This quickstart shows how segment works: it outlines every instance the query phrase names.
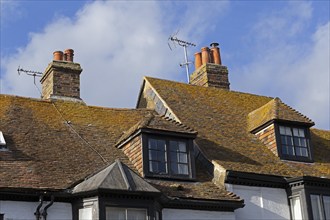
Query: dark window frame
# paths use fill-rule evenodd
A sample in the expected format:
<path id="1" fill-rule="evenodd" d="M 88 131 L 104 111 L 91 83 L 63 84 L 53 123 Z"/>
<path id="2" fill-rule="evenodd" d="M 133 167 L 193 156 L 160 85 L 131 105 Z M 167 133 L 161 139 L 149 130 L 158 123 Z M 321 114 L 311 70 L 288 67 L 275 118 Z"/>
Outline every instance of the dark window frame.
<path id="1" fill-rule="evenodd" d="M 146 177 L 157 178 L 175 179 L 182 180 L 190 180 L 194 181 L 195 179 L 195 164 L 193 144 L 193 139 L 190 137 L 183 137 L 178 135 L 162 134 L 157 134 L 153 133 L 153 134 L 142 133 L 142 137 L 143 159 L 143 172 Z M 167 168 L 168 172 L 165 174 L 159 174 L 150 172 L 149 161 L 149 157 L 148 140 L 151 138 L 156 139 L 165 140 L 166 143 L 169 143 L 169 141 L 182 141 L 186 143 L 187 155 L 188 163 L 188 175 L 180 174 L 173 174 L 171 171 L 170 151 L 168 146 L 166 146 L 166 152 L 168 160 L 167 163 Z"/>
<path id="2" fill-rule="evenodd" d="M 307 162 L 311 163 L 314 162 L 313 159 L 313 149 L 311 143 L 311 137 L 309 127 L 303 125 L 291 123 L 286 123 L 276 122 L 278 123 L 274 123 L 275 127 L 275 131 L 277 150 L 278 154 L 281 159 L 302 162 Z M 289 127 L 293 132 L 293 128 L 303 129 L 304 131 L 307 147 L 308 157 L 295 155 L 283 154 L 282 151 L 283 146 L 282 144 L 280 130 L 280 126 Z M 292 147 L 296 148 L 296 145 Z"/>
<path id="3" fill-rule="evenodd" d="M 302 179 L 295 182 L 290 183 L 288 188 L 287 189 L 288 200 L 293 197 L 298 196 L 300 197 L 301 209 L 302 215 L 302 219 L 309 219 L 313 220 L 313 216 L 311 200 L 311 195 L 315 195 L 330 196 L 330 190 L 328 181 L 326 178 L 323 183 L 323 179 L 314 181 L 312 180 L 306 180 Z M 290 212 L 291 217 L 292 219 L 291 204 L 289 200 Z"/>

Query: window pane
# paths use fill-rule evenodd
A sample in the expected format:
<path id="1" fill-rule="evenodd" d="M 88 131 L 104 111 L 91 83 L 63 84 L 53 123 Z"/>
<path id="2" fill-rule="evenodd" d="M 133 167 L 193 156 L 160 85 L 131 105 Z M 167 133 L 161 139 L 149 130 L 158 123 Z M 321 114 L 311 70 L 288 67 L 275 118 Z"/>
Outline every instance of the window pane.
<path id="1" fill-rule="evenodd" d="M 293 128 L 293 135 L 297 137 L 299 137 L 298 129 L 297 128 Z"/>
<path id="2" fill-rule="evenodd" d="M 165 148 L 165 141 L 163 140 L 157 140 L 157 149 L 161 151 L 166 151 Z"/>
<path id="3" fill-rule="evenodd" d="M 324 219 L 322 214 L 321 203 L 320 196 L 318 195 L 311 195 L 312 211 L 313 215 L 313 219 L 317 219 L 319 220 Z"/>
<path id="4" fill-rule="evenodd" d="M 179 155 L 179 162 L 182 163 L 187 163 L 188 162 L 187 159 L 187 154 L 185 153 L 178 153 Z"/>
<path id="5" fill-rule="evenodd" d="M 289 155 L 295 155 L 294 147 L 293 146 L 289 146 L 288 148 L 289 152 Z"/>
<path id="6" fill-rule="evenodd" d="M 158 151 L 157 154 L 157 160 L 161 162 L 166 162 L 166 153 L 163 151 Z"/>
<path id="7" fill-rule="evenodd" d="M 285 127 L 283 126 L 279 126 L 280 132 L 280 134 L 285 135 Z"/>
<path id="8" fill-rule="evenodd" d="M 188 175 L 189 174 L 188 171 L 188 165 L 186 164 L 179 164 L 178 167 L 178 174 Z"/>
<path id="9" fill-rule="evenodd" d="M 295 197 L 291 199 L 290 200 L 291 205 L 292 219 L 295 220 L 301 220 L 302 218 L 301 206 L 300 201 L 300 197 Z"/>
<path id="10" fill-rule="evenodd" d="M 179 149 L 179 145 L 177 141 L 169 141 L 170 149 L 170 151 L 177 152 Z"/>
<path id="11" fill-rule="evenodd" d="M 177 163 L 178 161 L 178 153 L 174 152 L 171 152 L 170 155 L 170 159 L 171 163 Z"/>
<path id="12" fill-rule="evenodd" d="M 304 129 L 299 129 L 299 137 L 305 137 L 305 134 Z"/>
<path id="13" fill-rule="evenodd" d="M 149 161 L 149 171 L 153 173 L 167 173 L 167 166 L 166 168 L 167 164 L 166 163 L 154 161 Z"/>
<path id="14" fill-rule="evenodd" d="M 184 142 L 179 142 L 179 151 L 182 152 L 187 152 L 186 147 L 186 143 Z"/>
<path id="15" fill-rule="evenodd" d="M 289 127 L 285 127 L 285 134 L 291 136 L 292 136 L 291 128 Z"/>
<path id="16" fill-rule="evenodd" d="M 145 220 L 147 219 L 147 215 L 146 210 L 142 209 L 127 209 L 127 220 Z"/>
<path id="17" fill-rule="evenodd" d="M 151 150 L 149 150 L 149 160 L 157 160 L 157 151 Z"/>
<path id="18" fill-rule="evenodd" d="M 148 141 L 148 148 L 151 149 L 157 149 L 157 140 L 155 139 L 150 138 Z"/>
<path id="19" fill-rule="evenodd" d="M 178 174 L 179 170 L 178 172 L 178 164 L 176 163 L 171 163 L 171 170 L 172 174 Z"/>
<path id="20" fill-rule="evenodd" d="M 324 205 L 325 215 L 326 220 L 330 220 L 330 196 L 323 196 L 323 201 Z"/>
<path id="21" fill-rule="evenodd" d="M 149 138 L 148 143 L 148 148 L 151 149 L 156 150 L 165 151 L 165 142 L 164 140 L 154 139 L 153 138 Z"/>
<path id="22" fill-rule="evenodd" d="M 126 220 L 126 209 L 124 208 L 107 207 L 106 207 L 106 219 L 109 220 Z"/>

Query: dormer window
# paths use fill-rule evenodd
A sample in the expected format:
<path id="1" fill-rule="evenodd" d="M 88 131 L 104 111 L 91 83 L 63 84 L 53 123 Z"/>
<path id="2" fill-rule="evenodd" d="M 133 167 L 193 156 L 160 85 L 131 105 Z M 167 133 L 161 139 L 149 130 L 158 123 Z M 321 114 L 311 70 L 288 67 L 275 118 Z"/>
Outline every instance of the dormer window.
<path id="1" fill-rule="evenodd" d="M 183 175 L 189 175 L 189 169 L 188 156 L 187 145 L 186 141 L 178 140 L 174 140 L 155 138 L 149 138 L 148 141 L 149 170 L 150 173 L 157 174 Z"/>
<path id="2" fill-rule="evenodd" d="M 144 172 L 146 176 L 153 177 L 160 177 L 180 179 L 194 179 L 194 162 L 193 155 L 192 140 L 188 139 L 167 136 L 159 135 L 161 136 L 148 135 L 144 135 L 143 147 L 144 151 Z"/>
<path id="3" fill-rule="evenodd" d="M 301 127 L 283 125 L 279 125 L 278 128 L 279 133 L 279 137 L 277 143 L 278 147 L 278 151 L 282 159 L 294 160 L 299 161 L 311 162 L 312 158 L 311 155 L 311 151 L 309 141 L 309 133 L 307 128 Z"/>

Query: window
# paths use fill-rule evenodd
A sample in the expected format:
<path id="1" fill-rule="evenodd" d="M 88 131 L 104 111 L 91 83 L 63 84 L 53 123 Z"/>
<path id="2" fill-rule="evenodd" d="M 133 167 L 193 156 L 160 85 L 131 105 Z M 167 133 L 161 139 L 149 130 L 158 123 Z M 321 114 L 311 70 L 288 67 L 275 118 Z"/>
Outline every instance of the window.
<path id="1" fill-rule="evenodd" d="M 300 201 L 300 197 L 298 196 L 291 198 L 290 201 L 291 207 L 292 219 L 295 220 L 301 220 L 302 218 L 301 205 Z"/>
<path id="2" fill-rule="evenodd" d="M 286 126 L 279 126 L 280 142 L 280 146 L 281 146 L 279 150 L 283 158 L 287 159 L 287 158 L 291 159 L 300 160 L 300 159 L 305 160 L 311 160 L 311 157 L 309 143 L 309 139 L 305 128 L 292 127 Z"/>
<path id="3" fill-rule="evenodd" d="M 311 194 L 310 197 L 311 197 L 311 201 L 312 209 L 313 219 L 324 220 L 330 220 L 330 196 L 319 195 L 315 194 Z"/>
<path id="4" fill-rule="evenodd" d="M 149 169 L 150 173 L 160 174 L 183 175 L 189 175 L 189 168 L 188 157 L 187 144 L 185 141 L 173 140 L 168 140 L 152 138 L 149 138 L 148 141 Z"/>
<path id="5" fill-rule="evenodd" d="M 148 210 L 144 209 L 126 208 L 114 207 L 106 207 L 106 220 L 147 220 L 147 211 Z"/>
<path id="6" fill-rule="evenodd" d="M 191 146 L 189 139 L 183 139 L 157 136 L 149 136 L 144 143 L 146 144 L 145 151 L 145 161 L 147 165 L 145 169 L 147 175 L 179 178 L 192 178 L 193 174 L 192 169 L 194 168 L 191 164 L 192 159 L 190 155 L 191 155 Z"/>

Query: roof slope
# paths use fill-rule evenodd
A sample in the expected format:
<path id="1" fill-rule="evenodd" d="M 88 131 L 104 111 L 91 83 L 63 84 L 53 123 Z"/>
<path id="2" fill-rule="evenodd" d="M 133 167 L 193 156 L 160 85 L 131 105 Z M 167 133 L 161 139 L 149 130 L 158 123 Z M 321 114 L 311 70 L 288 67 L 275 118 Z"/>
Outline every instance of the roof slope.
<path id="1" fill-rule="evenodd" d="M 154 114 L 154 110 L 140 109 L 117 109 L 88 106 L 82 103 L 66 101 L 59 101 L 53 102 L 35 99 L 4 95 L 0 95 L 0 129 L 3 133 L 7 143 L 8 151 L 0 150 L 0 189 L 13 189 L 18 188 L 50 190 L 62 190 L 72 188 L 78 184 L 74 192 L 88 191 L 97 188 L 101 188 L 121 190 L 125 188 L 123 171 L 128 179 L 134 185 L 136 191 L 154 189 L 142 180 L 132 171 L 137 171 L 122 150 L 115 147 L 120 137 L 127 135 L 127 131 L 140 126 L 150 128 L 164 129 L 195 135 L 196 132 L 187 127 Z M 224 189 L 218 187 L 212 183 L 212 177 L 204 172 L 206 170 L 201 170 L 196 173 L 198 182 L 185 184 L 184 190 L 170 190 L 175 181 L 159 181 L 150 184 L 167 195 L 176 197 L 187 198 L 222 200 L 226 200 L 241 202 L 241 200 Z M 119 170 L 117 159 L 121 161 L 123 172 Z M 113 179 L 117 174 L 123 179 Z"/>
<path id="2" fill-rule="evenodd" d="M 119 159 L 133 168 L 128 159 L 121 150 L 114 147 L 115 143 L 124 132 L 150 112 L 150 110 L 114 109 L 89 106 L 80 103 L 59 101 L 51 102 L 12 96 L 0 95 L 0 129 L 3 133 L 9 150 L 0 152 L 0 187 L 9 187 L 65 189 L 80 180 Z"/>
<path id="3" fill-rule="evenodd" d="M 270 121 L 275 120 L 288 121 L 300 123 L 310 126 L 314 125 L 314 122 L 308 118 L 292 108 L 285 104 L 278 98 L 275 98 L 270 101 L 264 105 L 248 114 L 248 130 L 251 131 L 261 126 Z"/>
<path id="4" fill-rule="evenodd" d="M 265 105 L 274 99 L 270 97 L 260 96 L 214 88 L 209 88 L 146 77 L 145 79 L 162 99 L 170 109 L 174 112 L 181 122 L 198 131 L 196 142 L 209 160 L 214 160 L 228 170 L 286 176 L 301 176 L 305 175 L 314 176 L 325 176 L 330 178 L 330 148 L 329 144 L 330 138 L 330 132 L 312 129 L 312 144 L 315 152 L 314 157 L 315 163 L 301 163 L 285 161 L 279 159 L 252 134 L 248 131 L 248 122 L 247 118 L 249 113 Z"/>

